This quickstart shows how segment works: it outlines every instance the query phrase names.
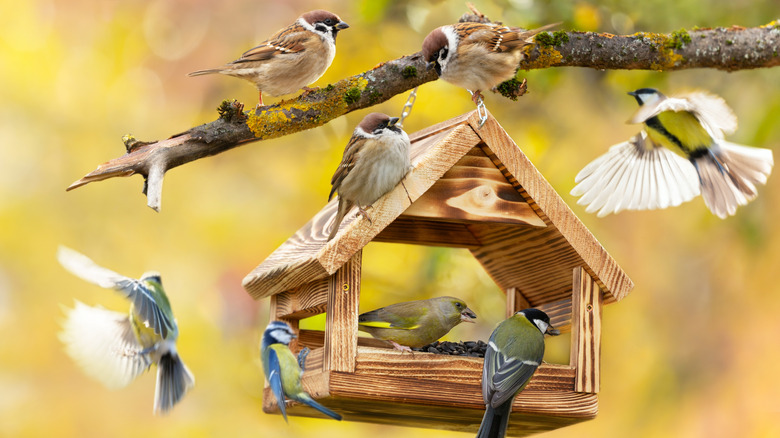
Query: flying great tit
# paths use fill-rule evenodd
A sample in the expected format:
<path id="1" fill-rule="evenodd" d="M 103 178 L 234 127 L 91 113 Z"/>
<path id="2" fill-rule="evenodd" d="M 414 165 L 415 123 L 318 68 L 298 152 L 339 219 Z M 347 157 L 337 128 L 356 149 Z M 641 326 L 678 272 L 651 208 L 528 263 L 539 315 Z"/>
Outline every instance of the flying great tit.
<path id="1" fill-rule="evenodd" d="M 194 385 L 194 376 L 180 359 L 176 349 L 176 342 L 179 332 L 169 301 L 162 286 L 160 274 L 156 272 L 147 272 L 138 280 L 126 277 L 99 266 L 87 257 L 71 249 L 60 247 L 57 256 L 62 266 L 78 277 L 102 287 L 115 289 L 131 302 L 129 314 L 110 311 L 100 307 L 91 307 L 76 301 L 75 308 L 68 311 L 60 337 L 65 345 L 67 354 L 82 367 L 85 373 L 112 389 L 124 387 L 148 369 L 153 364 L 157 364 L 157 378 L 153 412 L 167 413 Z"/>
<path id="2" fill-rule="evenodd" d="M 627 94 L 634 96 L 640 107 L 628 123 L 644 123 L 644 129 L 629 141 L 612 146 L 608 152 L 590 163 L 575 176 L 576 185 L 570 193 L 575 196 L 582 196 L 577 203 L 588 206 L 586 212 L 598 212 L 599 217 L 625 210 L 661 209 L 687 202 L 701 193 L 706 206 L 716 215 L 723 219 L 735 214 L 738 206 L 745 205 L 757 196 L 756 184 L 765 184 L 773 166 L 772 150 L 738 145 L 724 140 L 724 135 L 733 133 L 737 127 L 737 117 L 720 97 L 701 91 L 694 92 L 676 97 L 667 97 L 654 88 L 642 88 Z"/>
<path id="3" fill-rule="evenodd" d="M 498 325 L 491 335 L 485 354 L 482 378 L 482 396 L 486 406 L 486 410 L 476 438 L 499 438 L 505 436 L 514 398 L 518 393 L 522 391 L 542 361 L 545 349 L 544 334 L 557 335 L 561 333 L 551 326 L 549 316 L 544 312 L 533 308 L 519 311 Z"/>
<path id="4" fill-rule="evenodd" d="M 316 402 L 303 388 L 301 380 L 304 372 L 305 359 L 309 352 L 308 348 L 302 349 L 296 359 L 288 346 L 291 340 L 297 337 L 290 326 L 282 321 L 271 321 L 265 330 L 261 343 L 261 357 L 265 376 L 273 393 L 281 413 L 287 422 L 285 402 L 285 397 L 309 406 L 336 420 L 341 420 L 342 416 Z"/>
<path id="5" fill-rule="evenodd" d="M 447 296 L 422 300 L 399 303 L 361 314 L 358 318 L 358 329 L 368 333 L 376 338 L 388 341 L 398 350 L 411 352 L 411 348 L 417 348 L 431 343 L 441 338 L 457 325 L 462 322 L 473 322 L 478 317 L 462 300 L 452 297 Z"/>

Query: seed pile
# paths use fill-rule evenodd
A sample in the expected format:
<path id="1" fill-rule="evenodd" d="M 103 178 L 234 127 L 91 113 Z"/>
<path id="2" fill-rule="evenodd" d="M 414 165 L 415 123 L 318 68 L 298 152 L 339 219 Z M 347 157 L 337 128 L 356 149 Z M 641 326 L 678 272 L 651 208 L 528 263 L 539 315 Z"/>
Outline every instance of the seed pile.
<path id="1" fill-rule="evenodd" d="M 451 342 L 445 341 L 443 342 L 438 341 L 419 348 L 413 348 L 413 351 L 422 352 L 427 352 L 437 354 L 456 355 L 472 357 L 484 357 L 487 346 L 485 342 L 481 341 Z"/>

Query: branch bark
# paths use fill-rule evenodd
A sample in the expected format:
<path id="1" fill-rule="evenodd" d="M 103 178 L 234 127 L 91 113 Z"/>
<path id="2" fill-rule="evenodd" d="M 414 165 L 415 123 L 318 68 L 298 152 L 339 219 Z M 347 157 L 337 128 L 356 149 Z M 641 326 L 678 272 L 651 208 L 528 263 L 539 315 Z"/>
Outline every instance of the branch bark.
<path id="1" fill-rule="evenodd" d="M 224 101 L 220 106 L 218 119 L 157 142 L 141 142 L 129 137 L 124 138 L 127 154 L 102 164 L 66 189 L 71 190 L 92 182 L 114 177 L 141 174 L 145 179 L 144 192 L 147 196 L 147 206 L 160 211 L 163 177 L 167 171 L 177 166 L 251 142 L 278 137 L 321 126 L 346 113 L 375 105 L 420 85 L 438 79 L 433 70 L 427 70 L 420 52 L 378 65 L 373 69 L 345 79 L 317 91 L 303 94 L 298 97 L 252 111 L 244 112 L 241 103 Z M 735 27 L 674 32 L 670 34 L 640 33 L 625 36 L 587 32 L 568 32 L 542 33 L 536 37 L 537 43 L 518 67 L 525 70 L 555 67 L 582 67 L 600 69 L 635 69 L 669 71 L 696 68 L 711 68 L 729 71 L 780 66 L 780 24 L 774 22 L 765 26 L 753 28 Z"/>

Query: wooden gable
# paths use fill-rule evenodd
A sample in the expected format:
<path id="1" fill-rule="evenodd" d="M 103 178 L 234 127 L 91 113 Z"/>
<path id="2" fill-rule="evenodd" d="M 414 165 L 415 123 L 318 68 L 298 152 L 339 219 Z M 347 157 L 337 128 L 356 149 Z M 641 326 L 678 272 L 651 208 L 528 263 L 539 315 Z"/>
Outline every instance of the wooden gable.
<path id="1" fill-rule="evenodd" d="M 374 204 L 370 211 L 372 223 L 351 213 L 346 216 L 335 239 L 327 241 L 328 231 L 336 213 L 337 201 L 333 200 L 291 238 L 282 245 L 244 279 L 244 287 L 256 300 L 300 287 L 333 274 L 370 241 L 395 242 L 468 248 L 502 290 L 516 289 L 520 301 L 536 306 L 570 298 L 572 270 L 582 265 L 602 289 L 605 303 L 621 300 L 634 286 L 612 258 L 573 213 L 491 115 L 480 129 L 475 111 L 423 130 L 411 135 L 413 168 L 401 184 Z"/>

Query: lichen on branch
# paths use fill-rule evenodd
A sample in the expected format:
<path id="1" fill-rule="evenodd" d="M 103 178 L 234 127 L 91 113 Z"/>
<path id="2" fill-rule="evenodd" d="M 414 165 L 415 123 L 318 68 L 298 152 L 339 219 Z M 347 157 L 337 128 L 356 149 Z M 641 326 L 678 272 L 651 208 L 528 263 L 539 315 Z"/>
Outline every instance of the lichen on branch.
<path id="1" fill-rule="evenodd" d="M 326 87 L 268 106 L 244 112 L 241 103 L 225 101 L 218 107 L 219 116 L 216 120 L 190 129 L 164 140 L 143 142 L 126 135 L 126 154 L 102 164 L 66 189 L 71 190 L 89 183 L 115 177 L 139 174 L 145 177 L 144 189 L 149 207 L 159 211 L 161 205 L 162 181 L 166 172 L 174 167 L 248 143 L 287 135 L 320 126 L 349 112 L 370 107 L 437 78 L 418 52 L 379 65 L 371 70 L 344 79 Z M 729 71 L 780 66 L 780 24 L 773 22 L 764 26 L 752 28 L 731 27 L 727 28 L 681 30 L 666 34 L 642 32 L 631 35 L 617 35 L 590 32 L 562 31 L 540 33 L 518 68 L 526 70 L 556 67 L 581 67 L 599 69 L 637 69 L 667 71 L 695 68 L 711 68 Z M 515 98 L 525 92 L 525 83 L 515 81 L 498 87 L 503 95 Z M 475 11 L 477 20 L 486 21 L 486 17 Z"/>

